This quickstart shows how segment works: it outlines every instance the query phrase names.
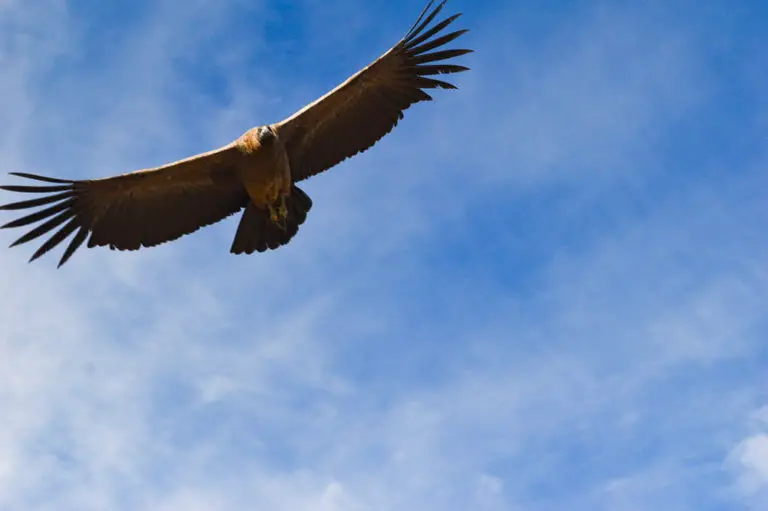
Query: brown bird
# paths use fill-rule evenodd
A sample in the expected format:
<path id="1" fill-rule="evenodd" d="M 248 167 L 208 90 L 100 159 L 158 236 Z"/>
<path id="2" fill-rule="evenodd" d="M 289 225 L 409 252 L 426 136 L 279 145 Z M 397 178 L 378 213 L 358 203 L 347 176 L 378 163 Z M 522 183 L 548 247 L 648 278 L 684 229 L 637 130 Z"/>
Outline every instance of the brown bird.
<path id="1" fill-rule="evenodd" d="M 327 94 L 281 122 L 251 129 L 232 143 L 218 149 L 166 165 L 101 179 L 72 181 L 24 173 L 11 174 L 50 184 L 29 186 L 9 185 L 0 188 L 12 192 L 43 194 L 37 198 L 0 206 L 2 210 L 41 209 L 6 224 L 1 228 L 16 228 L 40 222 L 10 246 L 15 246 L 52 233 L 33 255 L 31 262 L 74 234 L 58 263 L 61 267 L 88 238 L 87 247 L 104 246 L 120 250 L 134 250 L 167 242 L 219 221 L 245 208 L 231 248 L 234 254 L 260 252 L 287 244 L 298 231 L 312 205 L 312 200 L 295 184 L 366 150 L 391 131 L 412 104 L 433 99 L 424 89 L 457 87 L 432 76 L 465 71 L 469 68 L 445 62 L 472 51 L 464 49 L 439 49 L 467 31 L 440 33 L 461 14 L 453 15 L 438 23 L 432 22 L 448 0 L 434 6 L 431 0 L 413 26 L 398 43 L 378 59 Z"/>

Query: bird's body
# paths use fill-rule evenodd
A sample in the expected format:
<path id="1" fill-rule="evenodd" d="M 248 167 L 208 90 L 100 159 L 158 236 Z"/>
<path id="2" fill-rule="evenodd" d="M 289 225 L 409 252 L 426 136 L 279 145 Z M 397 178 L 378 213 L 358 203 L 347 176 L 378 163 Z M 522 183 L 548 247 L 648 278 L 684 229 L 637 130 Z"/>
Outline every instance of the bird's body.
<path id="1" fill-rule="evenodd" d="M 454 49 L 434 51 L 462 35 L 466 30 L 439 35 L 459 14 L 430 25 L 448 0 L 443 1 L 433 9 L 431 0 L 407 35 L 381 57 L 327 94 L 281 122 L 251 129 L 231 143 L 218 149 L 165 165 L 102 179 L 74 181 L 21 173 L 15 175 L 48 184 L 0 186 L 5 191 L 40 194 L 37 198 L 4 205 L 0 209 L 13 211 L 34 208 L 43 208 L 1 226 L 8 229 L 40 223 L 14 242 L 12 246 L 52 233 L 32 257 L 32 261 L 74 234 L 58 265 L 62 265 L 87 240 L 87 247 L 104 246 L 120 250 L 134 250 L 174 240 L 244 209 L 231 249 L 235 254 L 274 249 L 289 242 L 306 218 L 313 202 L 295 183 L 331 168 L 344 160 L 368 149 L 389 132 L 403 116 L 403 111 L 415 103 L 432 99 L 423 89 L 456 87 L 431 76 L 466 71 L 466 67 L 441 62 L 466 54 L 472 50 Z"/>
<path id="2" fill-rule="evenodd" d="M 240 153 L 241 162 L 238 166 L 238 175 L 254 205 L 262 209 L 277 208 L 281 198 L 290 196 L 291 186 L 291 174 L 288 156 L 284 143 L 274 131 L 272 127 L 262 127 L 249 130 L 235 142 L 235 146 Z"/>

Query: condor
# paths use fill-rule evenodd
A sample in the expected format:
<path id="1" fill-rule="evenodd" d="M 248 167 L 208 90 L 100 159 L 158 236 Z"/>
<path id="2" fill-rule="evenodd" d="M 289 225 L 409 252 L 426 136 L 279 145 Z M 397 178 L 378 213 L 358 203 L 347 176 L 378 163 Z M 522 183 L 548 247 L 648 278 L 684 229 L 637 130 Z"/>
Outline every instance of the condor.
<path id="1" fill-rule="evenodd" d="M 105 246 L 120 250 L 134 250 L 167 242 L 219 221 L 244 209 L 231 249 L 234 254 L 261 252 L 287 244 L 298 231 L 313 203 L 296 184 L 368 149 L 395 127 L 406 109 L 415 103 L 432 99 L 425 89 L 457 87 L 434 76 L 469 70 L 449 61 L 472 51 L 465 49 L 444 49 L 446 45 L 467 31 L 442 32 L 461 15 L 434 22 L 447 0 L 435 5 L 431 0 L 405 36 L 385 54 L 327 94 L 281 122 L 253 128 L 226 146 L 163 166 L 101 179 L 72 181 L 24 173 L 11 174 L 46 184 L 0 186 L 2 190 L 38 195 L 34 198 L 0 206 L 2 210 L 36 210 L 1 227 L 18 228 L 37 224 L 10 246 L 14 246 L 49 235 L 29 261 L 34 260 L 71 237 L 58 265 L 64 264 L 87 239 L 87 247 Z"/>

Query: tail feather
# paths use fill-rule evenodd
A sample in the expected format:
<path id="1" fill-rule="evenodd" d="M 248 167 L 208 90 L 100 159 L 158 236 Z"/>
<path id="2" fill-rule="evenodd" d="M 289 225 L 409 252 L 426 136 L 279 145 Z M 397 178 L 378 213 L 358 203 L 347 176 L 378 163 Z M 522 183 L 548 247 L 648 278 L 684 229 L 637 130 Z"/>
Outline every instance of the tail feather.
<path id="1" fill-rule="evenodd" d="M 285 229 L 280 228 L 272 222 L 267 211 L 259 208 L 249 202 L 242 216 L 230 251 L 234 254 L 251 254 L 256 251 L 263 252 L 269 249 L 275 249 L 288 243 L 298 231 L 299 226 L 305 221 L 308 212 L 312 206 L 312 201 L 306 193 L 294 185 L 286 204 L 288 213 Z"/>

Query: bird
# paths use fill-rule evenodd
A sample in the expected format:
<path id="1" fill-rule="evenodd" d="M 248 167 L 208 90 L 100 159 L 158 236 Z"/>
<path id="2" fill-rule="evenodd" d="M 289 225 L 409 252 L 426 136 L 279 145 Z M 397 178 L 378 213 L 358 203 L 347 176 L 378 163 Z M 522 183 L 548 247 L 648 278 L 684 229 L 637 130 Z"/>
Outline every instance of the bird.
<path id="1" fill-rule="evenodd" d="M 69 238 L 58 264 L 60 268 L 87 241 L 86 246 L 132 251 L 169 242 L 242 211 L 230 252 L 237 255 L 273 250 L 288 243 L 297 233 L 314 203 L 296 184 L 368 149 L 393 130 L 412 104 L 433 100 L 427 89 L 457 89 L 456 85 L 435 77 L 470 70 L 453 62 L 473 49 L 449 49 L 445 47 L 469 30 L 463 29 L 446 33 L 445 29 L 461 16 L 461 12 L 435 22 L 448 0 L 430 0 L 408 32 L 387 52 L 323 96 L 278 123 L 254 127 L 223 147 L 158 167 L 139 170 L 101 179 L 70 180 L 14 171 L 9 174 L 37 182 L 33 184 L 1 185 L 0 189 L 36 197 L 0 206 L 0 210 L 26 213 L 0 227 L 5 229 L 36 225 L 11 244 L 11 248 L 48 235 L 28 261 L 32 262 Z"/>

